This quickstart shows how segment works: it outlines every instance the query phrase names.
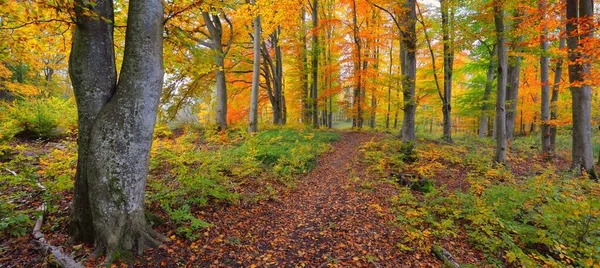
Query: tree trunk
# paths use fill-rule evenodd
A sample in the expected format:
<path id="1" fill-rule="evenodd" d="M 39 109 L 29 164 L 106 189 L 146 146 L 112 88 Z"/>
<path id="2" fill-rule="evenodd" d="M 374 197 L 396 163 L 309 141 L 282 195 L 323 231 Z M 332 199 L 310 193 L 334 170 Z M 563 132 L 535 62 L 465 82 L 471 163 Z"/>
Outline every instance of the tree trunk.
<path id="1" fill-rule="evenodd" d="M 252 80 L 251 99 L 249 116 L 250 116 L 249 124 L 248 128 L 248 132 L 258 132 L 258 97 L 259 93 L 260 73 L 261 44 L 261 34 L 260 15 L 257 15 L 254 19 L 254 25 L 253 48 L 253 69 Z M 254 4 L 254 1 L 251 2 Z"/>
<path id="2" fill-rule="evenodd" d="M 541 52 L 540 61 L 541 96 L 541 129 L 542 151 L 544 155 L 550 156 L 553 151 L 551 143 L 551 133 L 550 126 L 547 121 L 550 120 L 550 97 L 549 74 L 549 58 L 547 54 L 548 50 L 548 41 L 546 37 L 547 29 L 545 25 L 543 25 L 542 33 L 540 37 L 540 48 Z M 546 0 L 539 0 L 539 11 L 541 15 L 540 22 L 543 24 L 545 20 L 546 4 Z"/>
<path id="3" fill-rule="evenodd" d="M 386 129 L 389 129 L 390 124 L 391 106 L 392 99 L 391 98 L 391 91 L 392 85 L 391 80 L 388 80 L 388 86 L 387 109 L 385 125 L 386 125 Z M 389 78 L 387 79 L 391 79 L 393 72 L 393 40 L 390 45 L 390 50 L 389 55 L 390 59 L 389 72 Z"/>
<path id="4" fill-rule="evenodd" d="M 276 125 L 281 125 L 285 124 L 284 119 L 284 111 L 285 101 L 283 87 L 283 64 L 281 47 L 279 42 L 279 38 L 281 30 L 281 26 L 278 26 L 275 33 L 272 34 L 272 44 L 275 50 L 275 58 L 274 81 L 274 91 L 275 105 L 273 109 L 273 123 Z"/>
<path id="5" fill-rule="evenodd" d="M 376 91 L 378 84 L 379 62 L 379 48 L 377 44 L 376 43 L 375 54 L 375 58 L 374 69 L 376 74 L 375 81 L 373 84 L 372 88 L 371 99 L 371 109 L 370 122 L 370 126 L 373 130 L 376 126 L 376 114 L 377 104 L 376 95 Z"/>
<path id="6" fill-rule="evenodd" d="M 508 60 L 508 64 L 506 94 L 506 99 L 508 108 L 506 112 L 506 131 L 507 139 L 510 140 L 514 137 L 514 128 L 516 116 L 520 78 L 520 70 L 521 56 L 511 56 Z M 514 52 L 521 52 L 520 44 L 523 38 L 521 34 L 518 37 L 514 39 L 511 48 Z M 521 21 L 519 12 L 515 12 L 515 19 L 512 27 L 514 31 L 520 27 Z"/>
<path id="7" fill-rule="evenodd" d="M 224 69 L 224 62 L 225 52 L 223 51 L 222 40 L 222 27 L 218 16 L 207 11 L 203 11 L 202 14 L 203 18 L 212 40 L 213 50 L 216 67 L 215 73 L 216 77 L 216 121 L 219 129 L 223 130 L 227 129 L 227 98 L 226 79 Z"/>
<path id="8" fill-rule="evenodd" d="M 406 0 L 405 7 L 408 9 L 406 30 L 403 34 L 404 37 L 402 41 L 403 45 L 401 63 L 402 61 L 403 84 L 402 86 L 404 98 L 404 114 L 401 135 L 403 142 L 409 142 L 414 141 L 416 137 L 415 132 L 415 113 L 416 109 L 415 90 L 416 68 L 416 31 L 415 27 L 416 19 L 416 12 L 415 8 L 416 4 L 416 0 Z"/>
<path id="9" fill-rule="evenodd" d="M 311 88 L 311 101 L 312 107 L 311 111 L 313 125 L 316 129 L 319 125 L 318 118 L 318 84 L 319 46 L 319 41 L 317 27 L 318 29 L 318 0 L 313 0 L 312 9 L 312 22 L 313 26 L 312 47 L 312 54 L 311 67 L 312 71 Z"/>
<path id="10" fill-rule="evenodd" d="M 556 120 L 558 115 L 558 108 L 557 104 L 559 95 L 562 72 L 563 57 L 559 57 L 556 62 L 554 80 L 550 107 L 551 109 L 551 114 L 550 116 L 551 120 Z M 557 130 L 555 124 L 551 124 L 550 129 L 550 138 L 551 148 L 553 152 L 556 147 L 556 134 Z M 566 39 L 561 38 L 559 42 L 559 50 L 563 50 L 566 45 Z"/>
<path id="11" fill-rule="evenodd" d="M 590 67 L 589 58 L 582 49 L 580 42 L 582 39 L 593 38 L 593 23 L 586 20 L 593 17 L 593 0 L 580 0 L 578 6 L 578 1 L 567 1 L 567 43 L 569 50 L 569 59 L 571 63 L 568 65 L 570 85 L 572 96 L 572 107 L 573 127 L 572 138 L 573 142 L 572 155 L 572 168 L 580 172 L 587 172 L 595 177 L 595 173 L 593 169 L 593 155 L 591 143 L 591 120 L 590 116 L 591 108 L 591 88 L 589 84 L 585 84 L 585 78 L 589 75 Z"/>
<path id="12" fill-rule="evenodd" d="M 357 9 L 356 2 L 357 1 L 353 0 L 353 36 L 354 42 L 356 46 L 356 52 L 357 58 L 354 64 L 354 70 L 355 74 L 357 83 L 356 87 L 354 91 L 354 96 L 356 108 L 356 114 L 353 121 L 353 127 L 362 128 L 362 120 L 363 122 L 362 113 L 362 98 L 363 94 L 361 93 L 362 89 L 362 71 L 361 67 L 362 61 L 362 48 L 361 41 L 359 36 L 359 32 L 357 18 Z"/>
<path id="13" fill-rule="evenodd" d="M 496 68 L 495 70 L 496 62 L 493 60 L 496 56 L 497 50 L 497 46 L 498 45 L 494 44 L 493 48 L 490 52 L 490 59 L 487 71 L 486 77 L 486 81 L 484 95 L 482 102 L 482 109 L 480 117 L 479 132 L 479 137 L 481 138 L 486 137 L 488 133 L 489 109 L 489 104 Z"/>
<path id="14" fill-rule="evenodd" d="M 87 139 L 82 137 L 78 140 L 88 142 L 88 146 L 79 157 L 86 161 L 79 168 L 79 173 L 87 175 L 87 187 L 96 253 L 107 255 L 107 262 L 110 262 L 118 250 L 136 250 L 139 255 L 145 248 L 158 246 L 161 235 L 153 231 L 147 223 L 144 214 L 144 196 L 152 138 L 163 80 L 162 55 L 163 6 L 160 0 L 130 0 L 123 63 L 118 83 L 114 85 L 115 73 L 111 22 L 90 18 L 85 15 L 84 8 L 90 8 L 108 16 L 112 20 L 112 4 L 108 1 L 97 1 L 92 5 L 79 1 L 76 6 L 77 23 L 70 62 L 70 72 L 78 101 L 78 108 L 85 110 L 81 113 L 90 117 L 83 119 L 93 121 L 89 131 L 80 132 L 81 136 L 88 135 Z M 97 85 L 89 83 L 95 80 L 105 89 L 94 88 L 99 95 L 91 94 L 86 90 Z M 75 195 L 80 197 L 83 183 L 79 183 L 75 190 Z M 100 66 L 108 69 L 100 69 L 90 68 Z M 74 214 L 74 219 L 82 217 Z M 81 175 L 75 179 L 84 179 Z M 101 105 L 101 109 L 94 113 Z M 80 212 L 74 209 L 75 214 Z"/>
<path id="15" fill-rule="evenodd" d="M 496 137 L 496 147 L 494 161 L 500 164 L 504 164 L 506 159 L 506 147 L 507 143 L 506 130 L 506 108 L 505 103 L 506 97 L 507 69 L 507 62 L 506 47 L 504 43 L 505 30 L 504 25 L 504 13 L 502 5 L 498 0 L 494 0 L 494 13 L 495 29 L 497 38 L 498 64 L 498 78 L 497 85 L 495 126 L 496 132 L 495 139 Z"/>
<path id="16" fill-rule="evenodd" d="M 73 36 L 71 52 L 69 62 L 69 73 L 77 103 L 78 119 L 78 154 L 77 167 L 74 182 L 74 193 L 72 206 L 71 227 L 71 234 L 75 240 L 90 244 L 94 243 L 93 219 L 89 200 L 88 181 L 88 160 L 90 135 L 93 124 L 104 105 L 108 103 L 114 92 L 117 79 L 113 41 L 113 5 L 111 0 L 98 1 L 95 6 L 86 5 L 83 0 L 78 0 L 75 6 L 77 22 Z M 85 15 L 84 7 L 107 19 L 103 20 L 97 20 Z"/>
<path id="17" fill-rule="evenodd" d="M 301 57 L 302 55 L 302 76 L 303 90 L 304 90 L 302 99 L 303 107 L 303 111 L 302 115 L 304 124 L 308 124 L 310 119 L 311 119 L 310 114 L 311 107 L 309 99 L 310 98 L 310 94 L 308 80 L 308 61 L 307 50 L 308 52 L 307 43 L 308 45 L 307 38 L 307 31 L 305 21 L 306 16 L 306 12 L 304 4 L 302 4 L 301 11 L 301 21 L 302 19 L 301 27 L 301 31 L 302 41 L 303 47 Z"/>
<path id="18" fill-rule="evenodd" d="M 444 83 L 443 106 L 443 138 L 447 141 L 452 141 L 451 132 L 452 132 L 451 115 L 452 84 L 452 77 L 454 57 L 453 41 L 453 37 L 450 31 L 450 26 L 453 22 L 454 13 L 449 10 L 452 9 L 448 7 L 448 0 L 440 0 L 441 5 L 442 17 L 443 44 L 444 56 Z"/>

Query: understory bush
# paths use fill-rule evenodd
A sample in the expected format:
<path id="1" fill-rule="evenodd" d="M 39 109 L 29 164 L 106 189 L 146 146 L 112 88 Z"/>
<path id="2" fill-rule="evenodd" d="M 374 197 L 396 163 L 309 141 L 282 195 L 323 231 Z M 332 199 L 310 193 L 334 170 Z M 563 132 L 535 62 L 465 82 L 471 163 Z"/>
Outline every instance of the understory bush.
<path id="1" fill-rule="evenodd" d="M 239 200 L 241 186 L 249 184 L 260 185 L 257 191 L 274 192 L 268 179 L 278 178 L 281 183 L 292 184 L 294 176 L 304 173 L 313 167 L 317 156 L 330 148 L 329 143 L 337 139 L 338 134 L 308 130 L 279 129 L 263 130 L 252 137 L 232 129 L 232 133 L 208 131 L 188 131 L 176 138 L 158 139 L 154 142 L 150 164 L 149 190 L 147 196 L 149 201 L 158 203 L 178 227 L 177 232 L 189 239 L 197 238 L 195 231 L 209 224 L 196 217 L 194 211 L 212 201 L 216 202 L 233 203 Z"/>
<path id="2" fill-rule="evenodd" d="M 392 198 L 397 223 L 405 229 L 405 238 L 397 244 L 401 250 L 429 252 L 433 245 L 444 239 L 461 235 L 458 230 L 466 237 L 473 247 L 481 251 L 489 264 L 500 266 L 521 266 L 525 267 L 552 266 L 596 267 L 600 265 L 600 184 L 585 177 L 574 177 L 572 173 L 557 170 L 553 163 L 531 163 L 537 152 L 532 140 L 523 139 L 514 145 L 511 157 L 512 163 L 527 164 L 530 171 L 525 175 L 517 175 L 511 171 L 510 167 L 494 166 L 491 161 L 493 145 L 486 140 L 468 140 L 457 138 L 454 145 L 442 145 L 435 141 L 419 141 L 415 149 L 420 160 L 412 164 L 404 160 L 404 154 L 397 149 L 403 147 L 398 139 L 385 139 L 379 142 L 367 143 L 363 148 L 365 162 L 369 164 L 371 170 L 385 178 L 386 174 L 408 170 L 435 180 L 438 174 L 444 174 L 468 183 L 468 189 L 447 189 L 444 184 L 448 179 L 438 181 L 436 189 L 426 194 L 398 184 L 398 194 Z"/>
<path id="3" fill-rule="evenodd" d="M 3 104 L 2 111 L 6 115 L 1 118 L 0 133 L 0 139 L 8 140 L 15 136 L 30 139 L 54 139 L 69 134 L 76 130 L 77 124 L 77 118 L 76 107 L 72 99 L 64 99 L 57 97 L 44 98 L 25 100 L 17 100 L 10 104 Z"/>

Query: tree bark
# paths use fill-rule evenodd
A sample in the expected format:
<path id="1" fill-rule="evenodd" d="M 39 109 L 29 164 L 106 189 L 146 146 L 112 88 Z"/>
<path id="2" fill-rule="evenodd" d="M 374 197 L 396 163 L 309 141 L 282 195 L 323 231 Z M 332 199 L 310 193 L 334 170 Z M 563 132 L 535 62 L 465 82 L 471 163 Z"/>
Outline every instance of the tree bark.
<path id="1" fill-rule="evenodd" d="M 507 139 L 510 140 L 514 137 L 514 128 L 518 101 L 518 97 L 520 78 L 520 73 L 521 57 L 517 55 L 508 57 L 508 64 L 506 94 L 506 100 L 508 108 L 506 112 L 506 131 Z M 520 34 L 519 37 L 514 38 L 512 42 L 511 49 L 517 53 L 521 52 L 520 44 L 524 38 Z M 515 19 L 513 25 L 513 30 L 520 28 L 521 20 L 518 16 L 520 16 L 520 12 L 516 11 L 515 14 Z"/>
<path id="2" fill-rule="evenodd" d="M 82 0 L 78 0 L 75 5 L 76 23 L 69 62 L 69 74 L 72 83 L 77 104 L 78 116 L 78 154 L 77 167 L 74 182 L 74 191 L 71 220 L 71 235 L 75 240 L 90 244 L 94 243 L 94 235 L 93 220 L 89 198 L 88 183 L 88 160 L 90 135 L 93 124 L 104 105 L 108 103 L 114 92 L 117 79 L 113 41 L 113 24 L 114 18 L 112 1 L 107 0 L 97 1 L 95 6 L 88 5 Z M 107 19 L 97 20 L 85 15 L 84 9 L 88 9 Z"/>
<path id="3" fill-rule="evenodd" d="M 308 52 L 307 43 L 307 31 L 305 22 L 306 12 L 304 3 L 301 8 L 301 21 L 302 19 L 301 27 L 301 32 L 303 48 L 301 56 L 302 56 L 302 81 L 304 90 L 302 99 L 303 105 L 303 122 L 308 125 L 310 118 L 311 120 L 310 113 L 311 108 L 309 98 L 310 98 L 310 94 L 308 80 L 308 61 L 307 50 Z"/>
<path id="4" fill-rule="evenodd" d="M 541 120 L 542 124 L 541 129 L 542 153 L 547 156 L 551 156 L 553 150 L 551 142 L 551 133 L 550 126 L 547 121 L 550 120 L 550 97 L 549 74 L 549 58 L 547 54 L 548 52 L 548 41 L 546 37 L 547 29 L 545 25 L 543 25 L 542 33 L 540 36 L 540 51 L 541 49 L 540 63 L 541 96 Z M 540 22 L 543 24 L 545 20 L 546 4 L 546 0 L 539 0 L 538 7 L 539 5 L 539 11 L 541 15 Z"/>
<path id="5" fill-rule="evenodd" d="M 494 60 L 496 56 L 497 52 L 497 46 L 498 45 L 494 44 L 493 49 L 489 50 L 490 54 L 490 59 L 487 71 L 486 77 L 486 81 L 483 100 L 482 101 L 482 109 L 480 117 L 479 130 L 479 138 L 487 137 L 489 124 L 488 125 L 489 117 L 489 105 L 490 97 L 493 85 L 493 81 L 495 76 L 496 71 L 495 67 L 496 63 Z"/>
<path id="6" fill-rule="evenodd" d="M 566 28 L 568 37 L 567 42 L 570 64 L 568 65 L 570 85 L 570 89 L 572 94 L 572 115 L 573 123 L 572 138 L 573 142 L 572 153 L 572 168 L 580 172 L 586 171 L 595 178 L 595 173 L 593 169 L 593 155 L 591 143 L 591 89 L 590 85 L 584 83 L 586 78 L 589 74 L 590 70 L 589 56 L 583 51 L 581 41 L 593 38 L 593 24 L 589 18 L 593 18 L 593 0 L 567 1 L 567 6 L 566 10 L 567 20 Z"/>
<path id="7" fill-rule="evenodd" d="M 498 64 L 498 78 L 497 85 L 495 126 L 496 132 L 495 139 L 496 137 L 496 147 L 494 161 L 500 164 L 504 164 L 506 160 L 506 147 L 507 143 L 506 130 L 506 113 L 505 109 L 506 91 L 505 91 L 507 80 L 507 62 L 506 47 L 504 44 L 505 31 L 504 20 L 504 12 L 501 0 L 494 0 L 494 17 L 497 40 Z"/>
<path id="8" fill-rule="evenodd" d="M 313 127 L 317 128 L 319 127 L 318 116 L 318 84 L 319 46 L 319 40 L 317 28 L 318 28 L 318 0 L 313 0 L 312 9 L 312 22 L 313 26 L 312 47 L 312 54 L 311 67 L 312 71 L 311 86 L 311 102 L 312 106 L 311 110 Z"/>
<path id="9" fill-rule="evenodd" d="M 388 80 L 388 95 L 387 102 L 388 100 L 387 106 L 386 121 L 385 126 L 386 124 L 386 129 L 389 129 L 390 124 L 391 106 L 392 99 L 391 98 L 391 87 L 392 89 L 391 83 L 392 85 L 391 80 Z M 389 55 L 390 59 L 389 72 L 389 79 L 391 79 L 393 72 L 393 41 L 391 41 L 390 44 L 390 48 Z"/>
<path id="10" fill-rule="evenodd" d="M 402 86 L 404 98 L 404 109 L 403 123 L 401 133 L 401 137 L 404 142 L 409 142 L 414 141 L 416 137 L 415 132 L 415 113 L 416 109 L 415 90 L 416 68 L 416 30 L 415 26 L 416 20 L 416 12 L 415 8 L 416 4 L 416 0 L 406 0 L 405 6 L 408 11 L 406 18 L 406 29 L 403 34 L 404 37 L 402 41 L 403 45 L 401 62 L 402 62 L 403 84 Z"/>
<path id="11" fill-rule="evenodd" d="M 216 121 L 219 129 L 223 130 L 227 129 L 227 96 L 226 79 L 224 69 L 224 59 L 227 53 L 227 52 L 223 50 L 222 35 L 222 25 L 219 16 L 206 11 L 205 10 L 202 14 L 204 21 L 209 32 L 213 47 L 214 57 L 216 68 L 215 72 L 216 76 L 216 97 L 217 101 L 216 106 Z"/>
<path id="12" fill-rule="evenodd" d="M 86 179 L 88 200 L 94 239 L 97 253 L 106 255 L 109 263 L 118 250 L 136 250 L 140 255 L 145 248 L 157 246 L 163 237 L 150 228 L 144 216 L 144 194 L 152 139 L 163 78 L 162 53 L 163 7 L 162 2 L 157 0 L 130 0 L 123 62 L 118 84 L 116 80 L 112 33 L 112 1 L 97 1 L 92 5 L 83 1 L 78 1 L 76 11 L 77 20 L 76 33 L 74 37 L 69 69 L 80 113 L 84 116 L 83 121 L 92 124 L 80 126 L 84 131 L 80 133 L 79 141 L 87 143 L 79 156 L 78 163 L 84 161 L 78 168 L 79 175 L 76 180 Z M 106 15 L 109 20 L 96 20 L 85 15 L 83 7 L 95 9 Z M 85 182 L 76 182 L 75 195 L 83 199 Z M 74 219 L 81 218 L 81 210 L 74 210 Z M 107 67 L 97 69 L 92 67 Z M 100 83 L 95 86 L 92 82 Z"/>
<path id="13" fill-rule="evenodd" d="M 353 121 L 353 127 L 362 128 L 362 120 L 363 122 L 362 113 L 362 68 L 362 47 L 361 40 L 359 36 L 359 31 L 357 19 L 357 9 L 356 2 L 357 1 L 353 0 L 353 36 L 354 42 L 356 46 L 356 52 L 357 58 L 354 64 L 354 70 L 356 78 L 356 86 L 354 92 L 354 102 L 356 106 L 356 114 Z"/>
<path id="14" fill-rule="evenodd" d="M 551 107 L 551 114 L 550 116 L 551 120 L 556 120 L 558 115 L 558 108 L 557 104 L 558 100 L 562 73 L 563 58 L 559 57 L 556 62 L 555 69 L 555 73 L 552 93 L 551 102 L 550 109 Z M 556 131 L 557 133 L 556 125 L 552 124 L 550 127 L 550 136 L 551 134 L 550 141 L 552 150 L 556 149 Z M 566 46 L 566 38 L 561 38 L 559 42 L 559 50 L 563 50 Z"/>
<path id="15" fill-rule="evenodd" d="M 452 131 L 451 110 L 452 88 L 452 78 L 454 57 L 453 36 L 450 30 L 450 24 L 452 24 L 454 19 L 454 12 L 450 11 L 451 9 L 448 5 L 448 0 L 440 0 L 441 5 L 442 17 L 443 44 L 444 56 L 444 74 L 443 109 L 443 139 L 447 141 L 452 141 Z"/>
<path id="16" fill-rule="evenodd" d="M 248 129 L 248 132 L 258 132 L 258 97 L 259 93 L 260 73 L 261 44 L 261 28 L 260 15 L 257 15 L 254 19 L 254 25 L 253 48 L 253 66 L 252 83 L 251 96 L 250 111 L 249 115 L 250 117 Z M 254 4 L 254 1 L 251 2 Z"/>

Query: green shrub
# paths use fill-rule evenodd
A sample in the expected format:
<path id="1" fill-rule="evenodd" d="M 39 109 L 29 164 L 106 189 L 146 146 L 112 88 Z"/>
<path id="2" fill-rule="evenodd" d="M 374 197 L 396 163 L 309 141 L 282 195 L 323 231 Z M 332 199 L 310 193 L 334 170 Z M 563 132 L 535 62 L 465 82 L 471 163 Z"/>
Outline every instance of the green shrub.
<path id="1" fill-rule="evenodd" d="M 76 107 L 71 99 L 67 100 L 55 97 L 44 99 L 22 100 L 15 101 L 12 105 L 3 107 L 8 114 L 2 123 L 2 139 L 9 139 L 15 136 L 24 138 L 35 139 L 54 139 L 72 132 L 76 129 L 77 123 Z"/>

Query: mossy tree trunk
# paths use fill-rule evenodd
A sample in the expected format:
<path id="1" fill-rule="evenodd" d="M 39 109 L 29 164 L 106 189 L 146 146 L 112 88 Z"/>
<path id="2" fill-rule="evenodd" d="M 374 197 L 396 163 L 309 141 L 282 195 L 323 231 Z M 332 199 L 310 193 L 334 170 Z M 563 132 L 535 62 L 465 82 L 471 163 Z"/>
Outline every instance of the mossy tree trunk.
<path id="1" fill-rule="evenodd" d="M 77 100 L 79 116 L 79 157 L 75 184 L 72 222 L 74 238 L 81 241 L 95 243 L 97 254 L 105 254 L 109 263 L 116 251 L 123 250 L 136 250 L 139 254 L 147 247 L 157 246 L 162 236 L 152 230 L 146 222 L 144 215 L 144 196 L 150 151 L 163 77 L 162 52 L 163 6 L 160 0 L 130 0 L 129 8 L 124 57 L 120 76 L 117 80 L 113 46 L 113 3 L 108 0 L 100 0 L 93 3 L 83 0 L 78 0 L 75 4 L 77 21 L 69 66 L 69 71 Z M 94 16 L 88 16 L 90 10 L 106 18 L 99 20 Z"/>

